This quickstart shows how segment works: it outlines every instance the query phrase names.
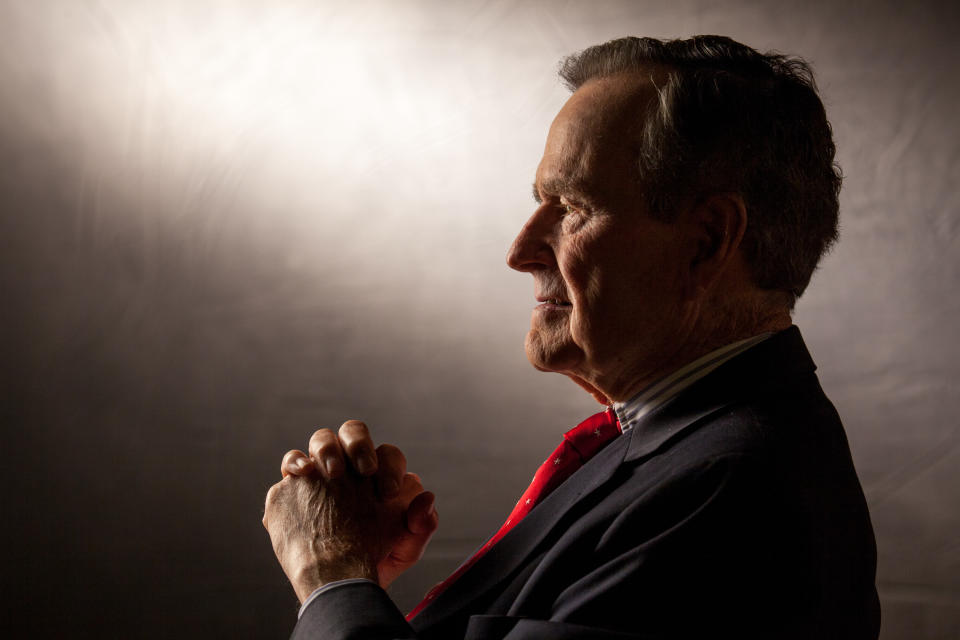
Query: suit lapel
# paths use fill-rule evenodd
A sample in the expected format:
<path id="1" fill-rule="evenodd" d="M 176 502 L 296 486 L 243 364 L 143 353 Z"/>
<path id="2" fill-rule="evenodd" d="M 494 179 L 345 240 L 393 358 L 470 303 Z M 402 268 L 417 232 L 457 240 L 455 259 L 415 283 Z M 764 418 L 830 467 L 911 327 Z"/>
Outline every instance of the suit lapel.
<path id="1" fill-rule="evenodd" d="M 811 374 L 816 369 L 795 326 L 772 337 L 719 367 L 676 398 L 645 418 L 643 424 L 612 442 L 545 499 L 430 605 L 413 620 L 415 628 L 425 629 L 442 623 L 459 614 L 473 602 L 485 596 L 519 567 L 574 507 L 605 484 L 623 462 L 633 462 L 654 454 L 684 432 L 701 423 L 703 419 L 736 403 L 745 396 L 761 393 L 764 387 L 783 383 L 785 379 L 798 374 Z"/>
<path id="2" fill-rule="evenodd" d="M 632 439 L 624 461 L 631 462 L 652 455 L 683 432 L 695 426 L 702 420 L 724 409 L 733 402 L 727 401 L 716 401 L 691 405 L 684 403 L 669 404 L 648 416 L 642 425 L 632 430 L 638 432 L 638 436 Z"/>
<path id="3" fill-rule="evenodd" d="M 669 440 L 696 423 L 703 417 L 723 408 L 723 402 L 706 406 L 700 405 L 676 414 L 660 416 L 650 422 L 657 427 L 648 431 L 646 423 L 643 428 L 634 429 L 613 441 L 548 496 L 455 582 L 413 620 L 415 628 L 424 629 L 437 625 L 457 615 L 472 603 L 486 595 L 524 562 L 551 533 L 568 512 L 609 480 L 621 464 L 653 453 Z"/>

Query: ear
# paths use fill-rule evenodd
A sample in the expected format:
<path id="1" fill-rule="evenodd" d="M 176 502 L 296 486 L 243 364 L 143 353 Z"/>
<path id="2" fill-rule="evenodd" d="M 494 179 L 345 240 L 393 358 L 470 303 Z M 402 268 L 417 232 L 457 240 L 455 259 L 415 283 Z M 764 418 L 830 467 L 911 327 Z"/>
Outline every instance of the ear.
<path id="1" fill-rule="evenodd" d="M 731 192 L 723 192 L 710 195 L 698 201 L 689 212 L 689 218 L 696 244 L 694 254 L 690 264 L 690 271 L 692 288 L 695 294 L 706 292 L 716 283 L 724 272 L 738 258 L 740 246 L 747 226 L 747 214 L 745 204 L 740 194 Z"/>

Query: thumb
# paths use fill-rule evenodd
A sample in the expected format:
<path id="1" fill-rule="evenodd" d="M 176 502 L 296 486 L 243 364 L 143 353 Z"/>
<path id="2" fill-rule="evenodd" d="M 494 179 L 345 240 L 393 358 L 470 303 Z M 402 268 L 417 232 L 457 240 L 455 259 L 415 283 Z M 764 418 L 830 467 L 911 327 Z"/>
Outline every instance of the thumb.
<path id="1" fill-rule="evenodd" d="M 407 532 L 398 539 L 390 554 L 394 561 L 404 564 L 412 564 L 420 559 L 430 539 L 438 527 L 439 523 L 438 515 L 434 505 L 435 497 L 432 492 L 423 492 L 414 498 L 410 504 L 405 515 Z"/>
<path id="2" fill-rule="evenodd" d="M 378 565 L 379 580 L 382 587 L 387 588 L 392 581 L 421 558 L 430 539 L 438 527 L 438 515 L 434 505 L 435 496 L 430 492 L 422 492 L 414 497 L 404 514 L 404 529 L 395 540 L 386 559 Z"/>

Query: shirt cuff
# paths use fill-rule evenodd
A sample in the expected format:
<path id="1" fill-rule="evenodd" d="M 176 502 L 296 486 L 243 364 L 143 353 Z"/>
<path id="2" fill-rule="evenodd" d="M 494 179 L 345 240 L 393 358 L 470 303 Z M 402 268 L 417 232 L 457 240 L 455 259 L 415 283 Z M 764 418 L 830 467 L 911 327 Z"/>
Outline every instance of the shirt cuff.
<path id="1" fill-rule="evenodd" d="M 302 604 L 298 612 L 298 620 L 308 606 L 321 594 L 341 586 L 358 583 L 368 583 L 377 584 L 373 581 L 365 578 L 351 578 L 330 582 L 314 590 Z"/>

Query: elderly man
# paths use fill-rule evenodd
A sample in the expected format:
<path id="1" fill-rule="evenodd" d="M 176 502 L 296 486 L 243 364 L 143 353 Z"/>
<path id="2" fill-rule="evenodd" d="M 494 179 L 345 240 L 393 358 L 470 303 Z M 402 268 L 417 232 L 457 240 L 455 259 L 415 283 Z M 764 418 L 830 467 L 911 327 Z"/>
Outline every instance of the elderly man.
<path id="1" fill-rule="evenodd" d="M 405 619 L 382 589 L 419 558 L 438 521 L 432 501 L 394 446 L 375 448 L 365 425 L 355 421 L 313 434 L 307 454 L 292 450 L 282 461 L 285 478 L 268 493 L 264 521 L 282 566 L 304 605 L 294 638 L 877 638 L 880 611 L 875 586 L 875 546 L 868 513 L 840 420 L 822 391 L 791 311 L 836 233 L 839 184 L 831 131 L 807 66 L 801 60 L 759 53 L 725 37 L 704 36 L 678 41 L 625 38 L 588 49 L 565 60 L 560 74 L 574 92 L 551 126 L 534 185 L 535 209 L 509 250 L 508 265 L 533 276 L 537 301 L 525 347 L 535 368 L 563 373 L 609 408 L 568 431 L 500 530 Z"/>

